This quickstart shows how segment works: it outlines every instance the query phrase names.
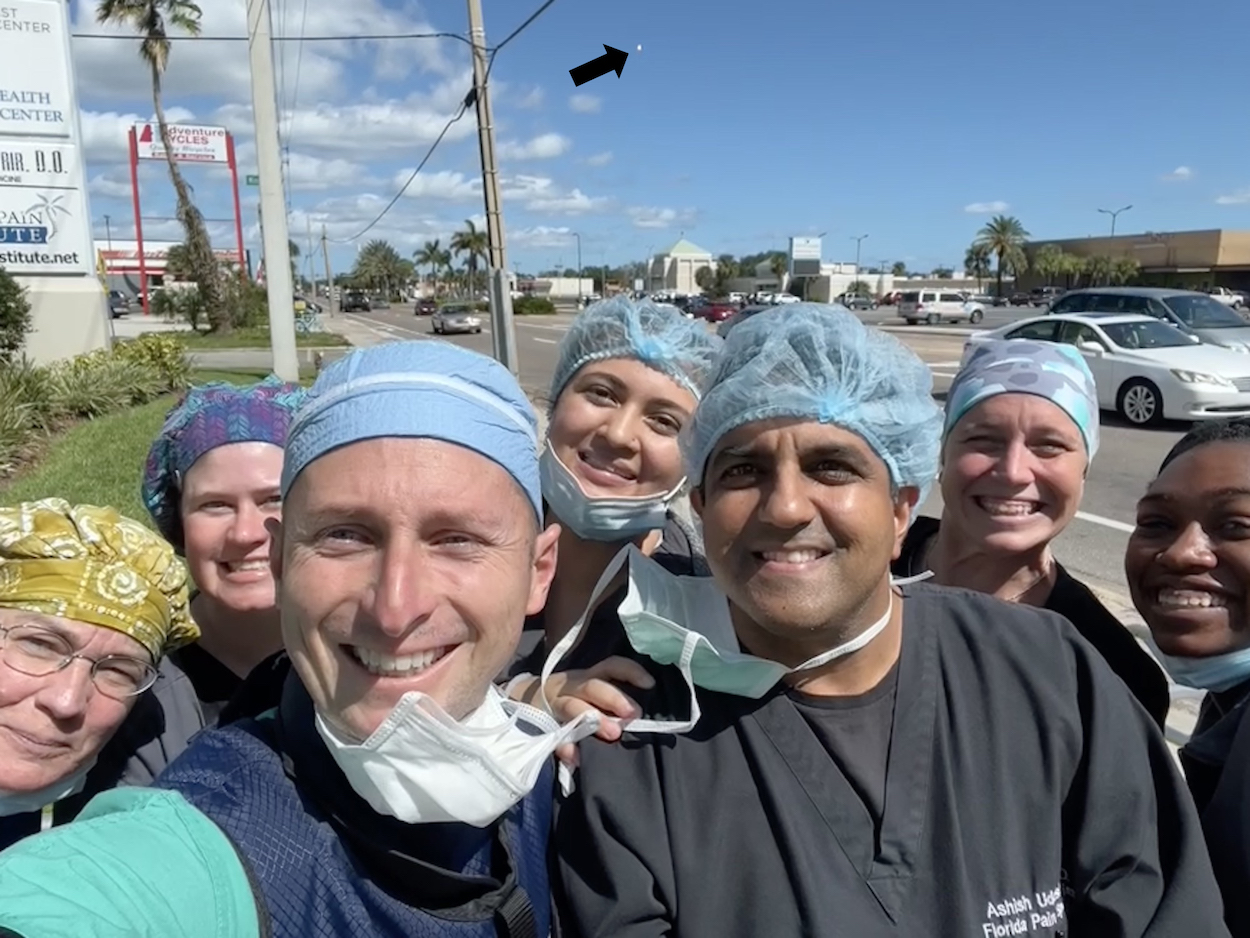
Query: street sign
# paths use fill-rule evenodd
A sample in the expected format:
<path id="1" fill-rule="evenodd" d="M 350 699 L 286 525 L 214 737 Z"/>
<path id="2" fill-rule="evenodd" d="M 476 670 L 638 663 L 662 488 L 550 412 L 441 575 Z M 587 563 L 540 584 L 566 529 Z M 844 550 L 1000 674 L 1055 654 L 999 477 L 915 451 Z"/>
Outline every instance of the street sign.
<path id="1" fill-rule="evenodd" d="M 175 161 L 183 162 L 230 164 L 230 159 L 227 141 L 228 132 L 224 127 L 169 124 L 167 129 Z M 136 125 L 137 145 L 137 159 L 166 160 L 166 154 L 158 126 L 153 122 Z"/>
<path id="2" fill-rule="evenodd" d="M 259 175 L 250 175 L 250 174 L 246 176 L 246 184 L 249 186 L 259 186 Z"/>

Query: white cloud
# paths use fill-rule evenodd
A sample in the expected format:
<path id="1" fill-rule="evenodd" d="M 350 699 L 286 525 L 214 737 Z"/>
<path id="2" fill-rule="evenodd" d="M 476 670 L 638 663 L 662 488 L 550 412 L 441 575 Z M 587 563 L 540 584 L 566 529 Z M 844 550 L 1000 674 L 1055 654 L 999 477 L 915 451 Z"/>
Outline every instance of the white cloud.
<path id="1" fill-rule="evenodd" d="M 324 159 L 297 151 L 290 151 L 287 172 L 287 182 L 293 191 L 316 191 L 365 184 L 369 181 L 369 174 L 362 164 L 340 158 Z"/>
<path id="2" fill-rule="evenodd" d="M 560 156 L 570 149 L 572 143 L 568 138 L 556 133 L 545 133 L 524 143 L 513 141 L 506 141 L 500 144 L 498 154 L 502 160 L 526 160 L 547 159 Z"/>
<path id="3" fill-rule="evenodd" d="M 562 190 L 550 178 L 519 174 L 509 179 L 505 178 L 500 182 L 504 200 L 519 202 L 529 211 L 555 215 L 579 215 L 606 210 L 612 201 L 605 197 L 590 197 L 577 188 L 567 191 Z"/>
<path id="4" fill-rule="evenodd" d="M 572 229 L 564 227 L 534 226 L 529 228 L 511 229 L 507 230 L 507 239 L 510 245 L 528 248 L 559 248 L 568 245 L 572 240 Z"/>
<path id="5" fill-rule="evenodd" d="M 307 42 L 300 53 L 295 43 L 276 43 L 275 63 L 280 94 L 287 103 L 294 97 L 297 71 L 300 98 L 311 101 L 352 92 L 347 78 L 357 57 L 384 77 L 400 77 L 414 70 L 446 75 L 462 67 L 468 58 L 467 48 L 441 40 Z M 95 3 L 78 3 L 73 28 L 75 32 L 116 35 L 127 39 L 73 39 L 73 57 L 81 95 L 86 100 L 126 100 L 150 95 L 150 75 L 138 56 L 138 42 L 127 29 L 94 23 Z M 383 0 L 307 0 L 306 22 L 303 3 L 279 5 L 274 12 L 274 32 L 280 35 L 298 36 L 303 25 L 305 35 L 390 35 L 437 31 L 429 22 L 388 6 Z M 174 43 L 164 87 L 170 97 L 205 94 L 220 95 L 232 100 L 250 100 L 247 42 L 186 41 Z M 246 9 L 243 1 L 203 3 L 203 35 L 246 37 Z"/>
<path id="6" fill-rule="evenodd" d="M 635 227 L 646 229 L 663 229 L 671 227 L 678 223 L 688 223 L 694 220 L 695 212 L 689 209 L 679 210 L 668 208 L 644 207 L 631 207 L 626 209 L 626 213 L 630 218 Z"/>
<path id="7" fill-rule="evenodd" d="M 573 94 L 569 100 L 569 107 L 574 111 L 580 113 L 595 113 L 599 111 L 601 106 L 601 99 L 592 95 L 584 94 Z"/>
<path id="8" fill-rule="evenodd" d="M 123 180 L 104 174 L 100 174 L 91 178 L 88 183 L 88 194 L 93 198 L 130 199 L 132 195 L 132 188 L 129 180 Z"/>
<path id="9" fill-rule="evenodd" d="M 1217 204 L 1226 205 L 1235 205 L 1250 204 L 1250 187 L 1246 187 L 1225 195 L 1221 195 L 1215 200 Z"/>
<path id="10" fill-rule="evenodd" d="M 80 112 L 84 151 L 89 162 L 127 162 L 129 157 L 128 133 L 132 126 L 155 119 L 148 114 L 108 112 L 103 113 L 85 110 Z M 194 112 L 182 107 L 172 106 L 166 109 L 167 120 L 171 123 L 189 122 L 195 119 Z"/>
<path id="11" fill-rule="evenodd" d="M 1193 178 L 1194 172 L 1190 167 L 1182 165 L 1177 167 L 1171 172 L 1161 177 L 1164 181 L 1187 181 Z"/>
<path id="12" fill-rule="evenodd" d="M 422 172 L 415 177 L 405 192 L 405 197 L 451 201 L 461 201 L 478 200 L 482 199 L 480 178 L 470 178 L 459 172 L 440 171 L 436 172 Z M 408 168 L 396 173 L 392 183 L 395 189 L 402 187 L 412 175 L 412 169 Z"/>
<path id="13" fill-rule="evenodd" d="M 965 213 L 974 214 L 988 214 L 999 213 L 1007 211 L 1011 206 L 1005 201 L 991 201 L 989 202 L 977 202 L 967 205 L 964 209 Z"/>
<path id="14" fill-rule="evenodd" d="M 586 159 L 586 163 L 591 166 L 600 167 L 605 166 L 611 162 L 613 158 L 613 153 L 609 151 L 600 153 L 591 156 Z"/>
<path id="15" fill-rule="evenodd" d="M 534 109 L 541 106 L 545 97 L 543 88 L 536 86 L 517 102 L 515 106 L 522 109 Z"/>

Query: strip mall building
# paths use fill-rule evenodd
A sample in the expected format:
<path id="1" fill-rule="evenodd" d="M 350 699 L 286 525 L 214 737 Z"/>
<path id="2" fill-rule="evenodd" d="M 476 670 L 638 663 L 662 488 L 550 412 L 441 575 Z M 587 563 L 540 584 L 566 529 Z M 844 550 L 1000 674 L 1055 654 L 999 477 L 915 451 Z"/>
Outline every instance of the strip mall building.
<path id="1" fill-rule="evenodd" d="M 1077 239 L 1035 240 L 1025 247 L 1030 256 L 1044 244 L 1053 244 L 1067 253 L 1083 257 L 1133 258 L 1141 270 L 1137 281 L 1144 285 L 1198 289 L 1221 285 L 1236 290 L 1250 290 L 1250 231 L 1212 230 L 1176 232 L 1150 232 L 1109 237 L 1092 237 Z M 1021 286 L 1032 286 L 1043 282 L 1031 271 L 1021 278 Z"/>

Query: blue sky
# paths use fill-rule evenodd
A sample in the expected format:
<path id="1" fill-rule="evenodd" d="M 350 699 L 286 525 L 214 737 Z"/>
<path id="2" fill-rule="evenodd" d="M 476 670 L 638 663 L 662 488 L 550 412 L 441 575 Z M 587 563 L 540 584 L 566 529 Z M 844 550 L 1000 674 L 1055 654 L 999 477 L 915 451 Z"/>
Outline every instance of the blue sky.
<path id="1" fill-rule="evenodd" d="M 1158 0 L 1056 0 L 1041 6 L 958 0 L 939 6 L 917 0 L 833 3 L 823 0 L 559 0 L 500 54 L 491 77 L 510 265 L 525 271 L 577 263 L 573 232 L 580 232 L 585 265 L 639 260 L 684 236 L 716 254 L 783 248 L 787 236 L 825 233 L 826 260 L 854 259 L 853 235 L 864 235 L 862 263 L 903 260 L 915 269 L 960 265 L 967 244 L 994 210 L 1017 216 L 1038 239 L 1105 234 L 1109 220 L 1096 209 L 1134 205 L 1118 222 L 1119 232 L 1213 228 L 1250 229 L 1250 124 L 1243 115 L 1250 84 L 1250 4 L 1242 0 L 1193 0 L 1180 6 Z M 283 139 L 290 153 L 289 194 L 293 237 L 327 226 L 337 270 L 350 266 L 354 237 L 396 192 L 470 87 L 468 46 L 454 40 L 281 44 L 278 56 Z M 125 127 L 152 114 L 147 78 L 131 42 L 76 39 L 75 58 L 97 236 L 108 212 L 114 238 L 133 230 L 125 152 Z M 388 239 L 404 254 L 483 215 L 472 110 L 450 132 L 408 194 L 364 237 Z M 223 124 L 234 130 L 244 164 L 254 163 L 245 44 L 193 42 L 174 46 L 164 103 L 174 119 Z M 467 30 L 464 0 L 273 0 L 276 33 L 323 35 Z M 225 220 L 231 213 L 228 176 L 196 166 L 187 173 L 206 217 Z M 631 52 L 622 79 L 611 74 L 575 89 L 567 70 L 601 53 L 604 42 Z M 538 0 L 483 0 L 488 43 L 499 41 L 537 7 Z M 204 0 L 206 35 L 243 35 L 245 0 Z M 143 165 L 144 215 L 172 216 L 172 195 L 161 164 Z M 243 189 L 246 240 L 257 243 L 255 190 Z M 77 32 L 96 32 L 90 5 L 73 0 Z M 178 237 L 175 222 L 144 222 L 149 237 Z M 214 242 L 230 244 L 229 224 L 215 223 Z"/>

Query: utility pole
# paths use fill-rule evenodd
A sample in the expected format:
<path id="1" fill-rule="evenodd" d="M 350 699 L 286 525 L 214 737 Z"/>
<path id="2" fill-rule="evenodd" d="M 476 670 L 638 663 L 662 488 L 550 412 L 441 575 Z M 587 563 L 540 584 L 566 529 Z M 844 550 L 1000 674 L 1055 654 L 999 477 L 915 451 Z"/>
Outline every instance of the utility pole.
<path id="1" fill-rule="evenodd" d="M 580 309 L 583 304 L 583 294 L 582 287 L 583 269 L 581 239 L 579 233 L 573 232 L 577 242 L 577 267 L 578 289 L 578 308 Z"/>
<path id="2" fill-rule="evenodd" d="M 284 380 L 294 382 L 299 380 L 299 366 L 295 337 L 292 274 L 289 253 L 289 235 L 284 192 L 273 61 L 269 0 L 247 0 L 250 71 L 259 179 L 260 212 L 274 373 Z"/>
<path id="3" fill-rule="evenodd" d="M 306 238 L 307 242 L 306 257 L 306 261 L 310 284 L 311 299 L 316 303 L 317 293 L 316 268 L 313 258 L 313 243 L 311 227 L 311 220 L 306 216 Z"/>
<path id="4" fill-rule="evenodd" d="M 1116 210 L 1101 209 L 1096 210 L 1100 213 L 1109 215 L 1111 219 L 1110 236 L 1115 238 L 1116 222 L 1119 214 L 1131 209 L 1133 205 L 1127 205 Z"/>
<path id="5" fill-rule="evenodd" d="M 473 97 L 476 105 L 489 250 L 491 319 L 494 357 L 517 376 L 519 371 L 511 292 L 509 287 L 498 174 L 492 118 L 487 83 L 487 58 L 480 0 L 468 0 L 468 12 L 473 59 L 474 87 Z"/>
<path id="6" fill-rule="evenodd" d="M 322 225 L 321 243 L 327 284 L 327 306 L 332 316 L 338 313 L 338 305 L 335 290 L 335 285 L 331 267 L 326 230 L 326 225 Z"/>

